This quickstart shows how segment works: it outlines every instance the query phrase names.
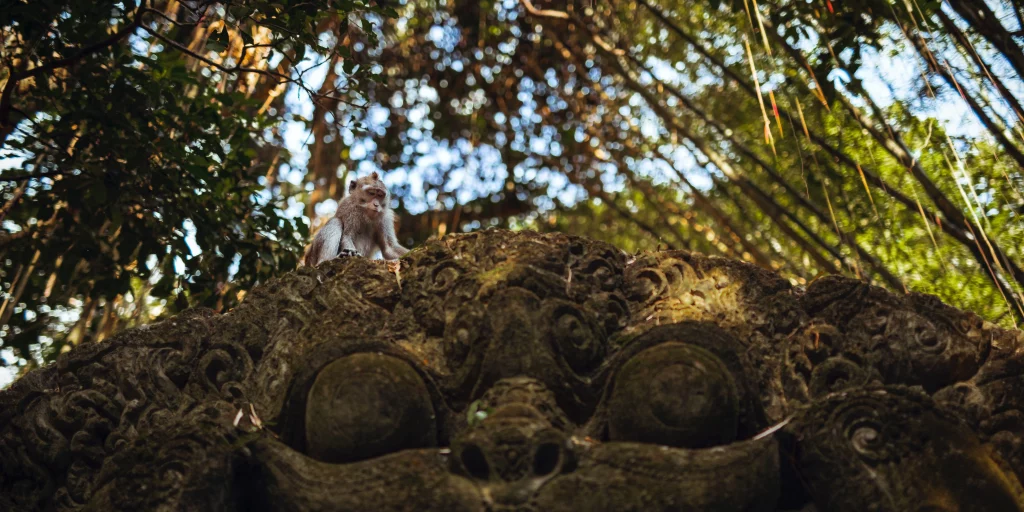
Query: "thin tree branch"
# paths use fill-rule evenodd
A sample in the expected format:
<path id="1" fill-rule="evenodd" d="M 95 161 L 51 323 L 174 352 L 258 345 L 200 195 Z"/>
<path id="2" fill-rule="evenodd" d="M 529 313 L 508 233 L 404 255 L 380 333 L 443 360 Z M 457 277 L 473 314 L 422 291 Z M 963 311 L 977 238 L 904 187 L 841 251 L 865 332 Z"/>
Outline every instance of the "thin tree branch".
<path id="1" fill-rule="evenodd" d="M 924 208 L 920 201 L 912 200 L 886 185 L 882 187 L 889 195 L 904 203 L 911 211 L 916 207 L 925 219 L 935 219 L 940 228 L 967 248 L 983 268 L 989 268 L 992 264 L 974 234 L 980 231 L 946 195 L 925 172 L 900 135 L 886 120 L 882 111 L 866 91 L 861 96 L 872 110 L 875 116 L 881 119 L 885 132 L 876 128 L 872 120 L 853 105 L 845 95 L 837 91 L 837 98 L 858 122 L 884 149 L 907 169 L 922 186 L 928 196 L 943 215 L 941 222 L 938 216 Z M 1024 284 L 1024 273 L 995 240 L 986 236 L 985 241 L 992 253 L 992 258 L 1000 269 L 1004 267 L 1011 280 Z M 845 154 L 828 146 L 821 146 L 847 166 L 854 166 L 863 173 L 867 180 L 877 184 L 884 184 L 880 177 L 865 167 L 860 166 Z M 1011 285 L 996 272 L 988 272 L 989 277 L 1003 295 L 1015 299 L 1016 295 Z M 807 64 L 800 51 L 793 47 L 772 29 L 773 36 L 793 59 Z M 1024 319 L 1024 314 L 1015 311 L 1016 315 Z M 916 43 L 908 34 L 908 39 Z M 960 226 L 967 226 L 966 231 Z"/>
<path id="2" fill-rule="evenodd" d="M 1003 130 L 987 113 L 969 92 L 960 87 L 951 69 L 931 60 L 932 55 L 923 37 L 918 33 L 911 34 L 907 27 L 902 27 L 904 34 L 912 44 L 925 62 L 927 66 L 940 75 L 951 89 L 956 90 L 982 123 L 1011 157 L 1015 160 L 1020 167 L 1024 170 L 1024 154 L 1006 135 Z M 861 96 L 867 96 L 867 92 L 862 92 Z"/>
<path id="3" fill-rule="evenodd" d="M 326 99 L 339 102 L 356 108 L 365 109 L 368 105 L 360 105 L 352 102 L 342 97 L 327 94 L 323 94 L 308 87 L 301 78 L 303 74 L 314 68 L 324 64 L 326 60 L 299 72 L 299 78 L 294 78 L 275 71 L 264 69 L 245 67 L 240 65 L 232 66 L 226 66 L 193 51 L 187 47 L 148 27 L 142 26 L 141 28 L 152 35 L 183 53 L 204 63 L 222 72 L 230 74 L 243 73 L 248 73 L 264 75 L 278 80 L 277 85 L 288 83 L 296 85 L 309 95 L 315 101 Z M 336 88 L 334 92 L 339 92 Z"/>
<path id="4" fill-rule="evenodd" d="M 296 81 L 289 76 L 265 69 L 253 68 L 238 66 L 229 67 L 210 59 L 191 50 L 187 47 L 149 27 L 142 26 L 142 29 L 153 36 L 170 45 L 181 52 L 206 64 L 223 72 L 231 74 L 238 73 L 254 73 L 276 78 L 282 81 L 282 83 Z"/>
<path id="5" fill-rule="evenodd" d="M 1010 108 L 1016 118 L 1015 122 L 1024 122 L 1024 109 L 1016 98 L 1009 90 L 1002 80 L 991 73 L 991 66 L 981 58 L 976 49 L 965 34 L 956 25 L 945 12 L 940 9 L 936 14 L 946 31 L 953 36 L 954 40 L 964 49 L 972 60 L 985 74 L 989 80 L 995 86 Z M 1015 9 L 1018 14 L 1020 12 Z"/>
<path id="6" fill-rule="evenodd" d="M 534 16 L 565 20 L 569 20 L 570 16 L 565 12 L 554 10 L 547 10 L 537 9 L 533 4 L 531 0 L 521 0 L 522 4 L 529 13 Z"/>
<path id="7" fill-rule="evenodd" d="M 1014 40 L 1012 34 L 1003 26 L 995 12 L 988 6 L 984 0 L 946 0 L 951 8 L 994 47 L 1003 54 L 1019 75 L 1024 75 L 1024 51 Z"/>
<path id="8" fill-rule="evenodd" d="M 24 194 L 27 187 L 27 180 L 18 185 L 11 197 L 0 209 L 0 223 L 4 220 L 7 214 L 18 202 Z"/>
<path id="9" fill-rule="evenodd" d="M 73 170 L 54 170 L 56 171 L 28 174 L 24 174 L 13 176 L 0 175 L 0 182 L 19 182 L 52 177 L 68 174 L 75 171 Z"/>
<path id="10" fill-rule="evenodd" d="M 632 54 L 628 54 L 630 60 L 642 70 L 650 74 L 653 80 L 681 102 L 688 109 L 713 128 L 724 137 L 744 156 L 751 160 L 768 173 L 772 180 L 782 186 L 787 193 L 796 199 L 798 204 L 806 209 L 824 224 L 833 223 L 832 219 L 790 185 L 776 168 L 765 161 L 719 122 L 711 117 L 680 91 L 675 87 L 656 78 L 652 72 Z M 898 290 L 904 289 L 902 282 L 893 274 L 875 257 L 857 243 L 853 236 L 837 228 L 838 237 L 855 251 L 859 257 L 865 259 L 888 284 Z M 834 251 L 833 256 L 839 257 Z"/>
<path id="11" fill-rule="evenodd" d="M 617 57 L 622 52 L 610 47 L 602 41 L 598 41 L 591 39 L 598 47 L 610 56 L 611 62 L 618 71 L 618 76 L 635 92 L 641 96 L 666 124 L 667 128 L 689 140 L 734 182 L 738 184 L 744 192 L 751 195 L 755 202 L 765 208 L 767 213 L 780 213 L 789 219 L 818 244 L 840 261 L 844 259 L 838 251 L 819 237 L 817 233 L 806 225 L 789 210 L 780 206 L 773 198 L 748 179 L 740 175 L 730 164 L 726 158 L 713 149 L 707 141 L 693 132 L 686 126 L 676 121 L 675 116 L 671 114 L 653 94 L 631 77 Z M 583 21 L 574 18 L 573 21 L 577 27 L 591 35 L 591 30 Z M 902 290 L 902 283 L 890 274 L 891 284 Z M 835 269 L 834 265 L 822 263 L 823 267 Z M 552 34 L 555 38 L 558 34 Z"/>
<path id="12" fill-rule="evenodd" d="M 881 188 L 886 193 L 912 210 L 920 210 L 925 218 L 938 219 L 940 218 L 917 201 L 913 200 L 885 181 L 869 167 L 862 165 L 844 152 L 832 146 L 830 142 L 796 117 L 791 115 L 779 104 L 780 114 L 792 118 L 797 128 L 806 130 L 812 141 L 848 168 L 862 174 L 868 182 Z M 689 44 L 728 78 L 740 86 L 745 91 L 754 97 L 757 93 L 755 89 L 720 59 L 708 51 L 702 44 L 679 27 L 646 0 L 636 0 L 674 33 Z M 986 265 L 987 258 L 984 253 L 979 251 L 971 236 L 953 219 L 964 218 L 961 214 L 948 217 L 938 224 L 940 229 L 950 235 L 969 250 L 981 265 Z M 993 278 L 993 283 L 1007 294 L 1008 285 L 997 278 Z M 777 33 L 773 30 L 768 30 L 777 38 Z"/>

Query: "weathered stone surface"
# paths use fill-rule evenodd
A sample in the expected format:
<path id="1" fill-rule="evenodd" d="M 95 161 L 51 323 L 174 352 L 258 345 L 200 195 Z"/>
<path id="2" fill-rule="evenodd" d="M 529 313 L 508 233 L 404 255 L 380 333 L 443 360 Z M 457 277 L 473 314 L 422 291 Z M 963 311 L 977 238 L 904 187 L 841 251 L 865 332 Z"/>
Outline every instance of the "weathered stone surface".
<path id="1" fill-rule="evenodd" d="M 63 354 L 54 365 L 33 372 L 0 394 L 0 510 L 327 510 L 420 511 L 662 510 L 769 511 L 1024 510 L 1024 333 L 1004 330 L 922 294 L 901 296 L 842 277 L 822 278 L 803 290 L 764 270 L 738 262 L 679 251 L 630 256 L 607 244 L 565 235 L 487 231 L 431 241 L 404 257 L 397 275 L 381 263 L 353 257 L 297 270 L 251 291 L 239 308 L 220 316 L 197 310 Z"/>

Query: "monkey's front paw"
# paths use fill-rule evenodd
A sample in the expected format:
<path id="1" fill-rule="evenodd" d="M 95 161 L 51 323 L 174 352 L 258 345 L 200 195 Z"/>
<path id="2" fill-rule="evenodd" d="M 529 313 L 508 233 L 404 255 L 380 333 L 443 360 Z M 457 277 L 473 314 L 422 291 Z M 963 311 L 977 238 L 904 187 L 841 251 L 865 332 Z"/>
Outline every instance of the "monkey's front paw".
<path id="1" fill-rule="evenodd" d="M 339 258 L 344 257 L 350 257 L 361 256 L 361 255 L 358 251 L 346 249 L 341 249 L 338 256 Z"/>

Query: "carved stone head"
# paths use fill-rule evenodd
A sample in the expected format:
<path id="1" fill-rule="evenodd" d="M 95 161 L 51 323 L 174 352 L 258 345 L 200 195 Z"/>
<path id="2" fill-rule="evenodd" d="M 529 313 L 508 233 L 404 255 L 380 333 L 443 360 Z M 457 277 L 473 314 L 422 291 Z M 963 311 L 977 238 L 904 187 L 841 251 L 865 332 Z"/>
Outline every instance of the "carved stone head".
<path id="1" fill-rule="evenodd" d="M 603 243 L 565 235 L 487 231 L 430 241 L 401 260 L 399 270 L 363 258 L 345 258 L 289 273 L 252 291 L 237 309 L 221 315 L 194 310 L 162 323 L 125 332 L 106 342 L 78 347 L 0 394 L 0 509 L 24 510 L 527 511 L 1024 510 L 1024 350 L 1024 333 L 1003 330 L 924 295 L 899 296 L 853 280 L 830 276 L 799 289 L 769 272 L 738 262 L 679 251 L 632 256 Z"/>

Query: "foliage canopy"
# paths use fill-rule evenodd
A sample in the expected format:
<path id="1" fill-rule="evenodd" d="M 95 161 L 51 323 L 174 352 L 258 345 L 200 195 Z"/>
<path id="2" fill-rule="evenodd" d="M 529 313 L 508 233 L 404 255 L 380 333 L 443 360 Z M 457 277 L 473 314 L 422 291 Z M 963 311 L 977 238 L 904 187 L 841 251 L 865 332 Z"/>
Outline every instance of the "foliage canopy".
<path id="1" fill-rule="evenodd" d="M 831 272 L 854 275 L 891 289 L 925 291 L 1009 327 L 1024 318 L 1024 142 L 1022 11 L 1015 1 L 811 2 L 796 0 L 562 0 L 251 2 L 173 1 L 91 3 L 18 0 L 0 10 L 3 47 L 0 107 L 3 159 L 0 251 L 2 348 L 46 358 L 64 344 L 101 339 L 117 328 L 193 305 L 229 309 L 249 286 L 296 265 L 304 244 L 351 173 L 383 170 L 396 195 L 403 241 L 494 225 L 563 231 L 605 239 L 627 249 L 682 248 L 747 260 L 804 283 Z"/>

